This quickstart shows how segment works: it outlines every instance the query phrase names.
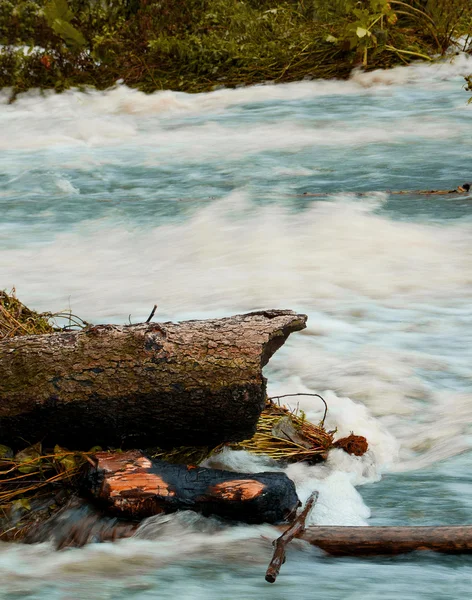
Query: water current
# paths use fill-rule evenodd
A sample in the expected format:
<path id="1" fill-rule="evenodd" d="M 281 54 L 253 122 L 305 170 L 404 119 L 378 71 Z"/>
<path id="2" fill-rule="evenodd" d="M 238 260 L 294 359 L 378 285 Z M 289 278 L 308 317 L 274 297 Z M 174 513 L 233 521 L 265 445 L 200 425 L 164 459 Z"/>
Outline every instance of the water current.
<path id="1" fill-rule="evenodd" d="M 193 95 L 164 91 L 147 96 L 122 86 L 105 92 L 27 93 L 9 105 L 7 91 L 0 98 L 0 289 L 15 286 L 22 301 L 39 310 L 69 309 L 91 322 L 141 322 L 157 302 L 159 320 L 222 316 L 260 308 L 289 308 L 309 314 L 308 329 L 293 335 L 265 368 L 270 393 L 321 392 L 329 404 L 328 423 L 341 436 L 354 432 L 367 437 L 371 450 L 363 457 L 350 457 L 337 449 L 323 466 L 291 465 L 287 470 L 303 501 L 314 488 L 321 493 L 310 520 L 314 524 L 375 525 L 472 523 L 472 194 L 439 196 L 395 195 L 394 190 L 451 189 L 471 179 L 472 106 L 463 87 L 463 76 L 472 72 L 472 60 L 461 56 L 438 65 L 420 64 L 377 73 L 354 73 L 349 81 L 315 81 L 251 87 Z M 263 581 L 275 531 L 270 527 L 223 527 L 215 521 L 186 513 L 147 521 L 134 539 L 55 553 L 47 544 L 28 546 L 0 543 L 1 600 L 150 599 L 272 599 L 375 600 L 470 599 L 472 558 L 422 554 L 386 559 L 330 558 L 300 542 L 295 543 L 275 586 Z M 219 458 L 228 468 L 256 471 L 275 467 L 263 459 L 229 451 Z M 298 404 L 314 422 L 323 414 L 315 398 L 304 398 Z"/>

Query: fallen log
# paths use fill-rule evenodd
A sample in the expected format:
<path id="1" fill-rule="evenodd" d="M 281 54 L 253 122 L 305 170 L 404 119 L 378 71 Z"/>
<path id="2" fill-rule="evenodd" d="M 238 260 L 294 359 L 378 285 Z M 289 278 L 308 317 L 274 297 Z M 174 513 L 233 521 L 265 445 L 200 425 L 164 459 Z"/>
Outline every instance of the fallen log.
<path id="1" fill-rule="evenodd" d="M 33 336 L 14 337 L 0 342 L 0 441 L 14 447 L 42 440 L 45 445 L 63 444 L 78 449 L 86 449 L 97 444 L 119 447 L 136 447 L 215 446 L 223 442 L 245 440 L 253 435 L 266 398 L 266 383 L 261 369 L 290 334 L 306 327 L 306 316 L 285 310 L 270 310 L 226 318 L 176 323 L 149 323 L 131 326 L 97 325 L 78 332 L 65 332 Z"/>
<path id="2" fill-rule="evenodd" d="M 213 515 L 249 523 L 278 523 L 286 521 L 296 512 L 299 502 L 293 482 L 283 472 L 268 472 L 249 474 L 191 466 L 171 464 L 161 461 L 152 461 L 139 451 L 133 450 L 121 453 L 113 452 L 100 452 L 95 455 L 96 466 L 90 469 L 87 479 L 87 485 L 96 501 L 112 515 L 125 518 L 140 519 L 165 512 L 187 509 L 199 512 L 206 516 Z"/>
<path id="3" fill-rule="evenodd" d="M 465 183 L 454 189 L 444 190 L 390 190 L 384 190 L 381 192 L 394 195 L 438 195 L 445 196 L 443 195 L 457 194 L 461 195 L 464 194 L 468 195 L 471 190 L 472 183 Z M 333 192 L 316 193 L 304 192 L 305 193 L 292 195 L 295 197 L 326 197 L 332 194 Z M 347 192 L 356 196 L 367 196 L 377 191 L 370 191 L 368 192 Z"/>
<path id="4" fill-rule="evenodd" d="M 318 492 L 316 491 L 310 495 L 302 512 L 294 520 L 285 532 L 273 542 L 275 548 L 274 553 L 265 576 L 266 581 L 270 583 L 274 583 L 279 573 L 282 564 L 284 564 L 286 555 L 286 547 L 294 537 L 301 535 L 305 529 L 306 520 L 312 508 L 318 497 Z"/>
<path id="5" fill-rule="evenodd" d="M 311 526 L 298 536 L 302 539 L 332 555 L 345 556 L 393 555 L 421 550 L 426 550 L 445 553 L 467 553 L 472 552 L 472 525 L 458 526 L 406 526 L 360 527 L 338 526 Z"/>

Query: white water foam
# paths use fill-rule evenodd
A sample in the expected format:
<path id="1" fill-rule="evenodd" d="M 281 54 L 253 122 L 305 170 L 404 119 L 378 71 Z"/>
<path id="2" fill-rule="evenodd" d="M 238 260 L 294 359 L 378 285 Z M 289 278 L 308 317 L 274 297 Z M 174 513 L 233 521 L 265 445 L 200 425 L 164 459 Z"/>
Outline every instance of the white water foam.
<path id="1" fill-rule="evenodd" d="M 208 123 L 200 125 L 185 125 L 176 130 L 163 128 L 158 124 L 144 132 L 139 121 L 132 117 L 110 117 L 104 118 L 90 114 L 78 107 L 75 116 L 66 120 L 56 119 L 48 125 L 50 114 L 38 115 L 31 113 L 21 119 L 21 126 L 12 118 L 1 124 L 5 132 L 0 141 L 0 150 L 44 149 L 53 148 L 58 151 L 62 148 L 72 148 L 86 150 L 87 148 L 139 145 L 140 150 L 147 149 L 160 156 L 156 149 L 166 148 L 166 160 L 198 162 L 206 158 L 217 158 L 222 155 L 226 157 L 240 158 L 267 150 L 283 150 L 296 151 L 306 147 L 358 146 L 377 143 L 393 143 L 411 139 L 438 140 L 462 136 L 462 126 L 458 123 L 452 123 L 447 120 L 439 121 L 426 117 L 420 121 L 416 118 L 399 118 L 379 128 L 364 122 L 348 125 L 341 119 L 328 124 L 321 121 L 302 125 L 287 120 L 273 124 L 260 123 L 241 129 L 216 123 Z"/>
<path id="2" fill-rule="evenodd" d="M 243 87 L 232 89 L 222 89 L 207 93 L 189 94 L 181 92 L 161 91 L 148 94 L 120 85 L 101 93 L 90 88 L 87 94 L 74 90 L 69 90 L 58 96 L 53 91 L 45 92 L 33 90 L 20 94 L 15 104 L 15 112 L 19 110 L 30 111 L 40 115 L 45 108 L 52 114 L 60 112 L 71 117 L 81 107 L 87 111 L 104 114 L 129 114 L 133 115 L 172 114 L 180 115 L 202 113 L 216 114 L 229 108 L 250 103 L 280 102 L 335 95 L 354 95 L 375 93 L 374 88 L 399 85 L 430 85 L 469 75 L 472 69 L 472 58 L 467 53 L 461 53 L 446 60 L 430 63 L 418 62 L 408 66 L 400 66 L 390 69 L 365 72 L 359 69 L 354 70 L 348 81 L 326 80 L 305 81 L 283 84 L 268 84 Z M 7 104 L 9 97 L 9 91 L 5 90 L 0 97 L 0 103 Z"/>
<path id="3" fill-rule="evenodd" d="M 460 309 L 469 293 L 472 280 L 472 225 L 466 222 L 440 226 L 394 221 L 371 212 L 377 202 L 335 201 L 315 204 L 303 212 L 293 213 L 281 206 L 256 207 L 249 203 L 246 193 L 234 192 L 224 200 L 203 207 L 182 222 L 152 228 L 132 227 L 106 219 L 84 222 L 69 233 L 58 233 L 50 244 L 2 251 L 2 278 L 5 286 L 17 285 L 27 302 L 33 296 L 38 309 L 62 307 L 71 301 L 74 309 L 88 318 L 126 317 L 133 306 L 136 314 L 143 317 L 154 300 L 158 303 L 161 316 L 203 312 L 220 314 L 236 307 L 241 310 L 269 306 L 307 307 L 350 318 L 351 327 L 357 326 L 356 312 L 367 319 L 373 303 L 380 302 L 386 309 L 404 309 L 407 318 L 409 309 L 439 306 L 445 310 Z M 38 301 L 46 287 L 48 301 Z M 413 325 L 406 320 L 403 327 Z"/>
<path id="4" fill-rule="evenodd" d="M 356 69 L 351 73 L 350 81 L 354 82 L 365 88 L 370 88 L 378 86 L 384 86 L 414 84 L 421 85 L 427 83 L 429 86 L 440 87 L 443 82 L 448 81 L 454 78 L 465 77 L 470 74 L 472 65 L 472 59 L 470 55 L 466 53 L 459 53 L 445 60 L 429 63 L 422 61 L 418 61 L 406 67 L 402 66 L 398 66 L 391 69 L 378 69 L 371 71 L 365 72 L 360 69 Z"/>
<path id="5" fill-rule="evenodd" d="M 447 119 L 438 120 L 437 114 L 407 117 L 401 113 L 401 103 L 397 102 L 397 118 L 384 119 L 381 127 L 358 119 L 351 123 L 344 121 L 294 123 L 282 114 L 276 125 L 253 122 L 250 128 L 237 129 L 214 122 L 197 125 L 185 122 L 177 128 L 167 129 L 169 118 L 211 115 L 212 119 L 219 115 L 234 116 L 247 104 L 274 102 L 280 103 L 334 96 L 343 97 L 393 93 L 402 86 L 425 87 L 450 85 L 450 81 L 469 74 L 472 69 L 472 61 L 468 55 L 462 54 L 450 60 L 429 65 L 422 63 L 405 67 L 370 72 L 354 71 L 349 81 L 307 81 L 278 85 L 263 85 L 196 94 L 167 91 L 158 92 L 148 95 L 121 85 L 104 92 L 91 90 L 87 93 L 71 90 L 59 95 L 52 92 L 43 93 L 35 90 L 22 94 L 12 106 L 7 105 L 8 93 L 4 91 L 0 96 L 0 123 L 3 135 L 0 139 L 0 150 L 72 147 L 79 148 L 132 144 L 135 140 L 140 146 L 165 147 L 171 156 L 173 148 L 176 159 L 195 156 L 242 155 L 267 149 L 297 149 L 313 145 L 360 145 L 409 139 L 443 139 L 461 135 L 461 126 Z M 455 110 L 470 111 L 465 100 Z M 147 116 L 156 118 L 150 128 Z"/>

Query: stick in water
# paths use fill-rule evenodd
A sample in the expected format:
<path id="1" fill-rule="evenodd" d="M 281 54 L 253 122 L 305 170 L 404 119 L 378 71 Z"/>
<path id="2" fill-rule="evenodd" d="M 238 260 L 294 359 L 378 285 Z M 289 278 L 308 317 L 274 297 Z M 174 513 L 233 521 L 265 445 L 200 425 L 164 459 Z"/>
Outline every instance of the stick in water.
<path id="1" fill-rule="evenodd" d="M 281 566 L 285 561 L 286 547 L 292 539 L 302 533 L 305 529 L 305 522 L 312 508 L 318 497 L 318 491 L 314 491 L 309 497 L 303 510 L 293 521 L 289 527 L 278 539 L 273 542 L 275 548 L 272 559 L 266 572 L 265 578 L 267 582 L 274 583 L 279 573 Z"/>

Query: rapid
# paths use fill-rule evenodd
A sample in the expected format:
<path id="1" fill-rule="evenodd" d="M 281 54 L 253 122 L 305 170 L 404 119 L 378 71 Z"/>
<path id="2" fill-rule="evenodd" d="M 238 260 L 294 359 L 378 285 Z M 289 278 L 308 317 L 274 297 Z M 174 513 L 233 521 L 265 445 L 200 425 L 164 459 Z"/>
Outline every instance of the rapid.
<path id="1" fill-rule="evenodd" d="M 365 73 L 356 70 L 348 81 L 316 81 L 225 89 L 195 95 L 166 91 L 147 95 L 118 84 L 112 91 L 70 91 L 59 95 L 30 91 L 9 105 L 7 91 L 0 92 L 0 288 L 16 288 L 19 299 L 38 311 L 69 309 L 90 322 L 142 322 L 157 303 L 157 320 L 216 317 L 264 308 L 289 308 L 309 315 L 307 330 L 293 335 L 265 368 L 270 395 L 297 392 L 321 393 L 329 405 L 326 424 L 342 437 L 352 431 L 369 439 L 370 451 L 359 458 L 334 449 L 323 466 L 291 465 L 286 470 L 304 501 L 314 488 L 321 492 L 310 523 L 343 525 L 472 524 L 472 194 L 424 196 L 390 193 L 397 190 L 450 189 L 471 180 L 472 109 L 462 79 L 472 72 L 472 59 L 460 54 L 454 60 Z M 49 545 L 28 546 L 0 543 L 0 599 L 42 600 L 184 598 L 189 600 L 234 598 L 403 600 L 468 598 L 472 581 L 472 559 L 467 556 L 415 555 L 386 559 L 331 558 L 301 542 L 295 542 L 275 586 L 263 581 L 276 531 L 270 526 L 224 526 L 212 519 L 184 513 L 146 520 L 132 539 L 55 553 Z M 280 468 L 265 460 L 229 450 L 207 463 L 253 472 Z M 302 397 L 291 402 L 318 423 L 324 410 L 315 398 Z"/>

